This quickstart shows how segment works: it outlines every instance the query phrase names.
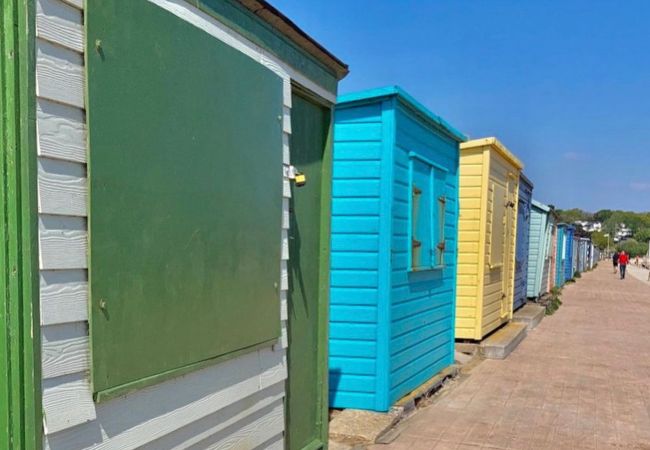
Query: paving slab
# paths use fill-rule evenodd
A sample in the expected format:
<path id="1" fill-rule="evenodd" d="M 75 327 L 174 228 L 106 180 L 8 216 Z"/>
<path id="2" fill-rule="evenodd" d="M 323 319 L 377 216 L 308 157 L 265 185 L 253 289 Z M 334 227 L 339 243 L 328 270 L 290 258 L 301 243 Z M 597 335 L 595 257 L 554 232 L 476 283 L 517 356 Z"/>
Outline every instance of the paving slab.
<path id="1" fill-rule="evenodd" d="M 545 316 L 546 308 L 540 305 L 533 303 L 528 303 L 515 312 L 513 315 L 512 321 L 518 323 L 522 323 L 526 325 L 528 331 L 530 331 L 538 326 L 541 322 Z"/>
<path id="2" fill-rule="evenodd" d="M 612 273 L 608 264 L 602 264 L 594 270 L 586 273 L 573 285 L 563 291 L 561 299 L 563 303 L 555 314 L 546 318 L 505 360 L 484 360 L 474 368 L 444 396 L 402 423 L 401 433 L 391 444 L 373 446 L 373 450 L 403 450 L 455 448 L 546 449 L 650 449 L 650 285 L 631 276 L 622 281 Z"/>
<path id="3" fill-rule="evenodd" d="M 627 268 L 627 272 L 628 276 L 631 276 L 647 284 L 650 284 L 650 271 L 640 266 L 628 265 Z"/>
<path id="4" fill-rule="evenodd" d="M 370 411 L 351 409 L 344 409 L 330 421 L 329 428 L 329 434 L 330 440 L 349 445 L 354 445 L 374 443 L 379 436 L 388 430 L 400 420 L 401 411 L 391 411 L 387 413 L 381 413 Z"/>
<path id="5" fill-rule="evenodd" d="M 373 443 L 392 442 L 399 433 L 390 433 L 398 423 L 416 410 L 418 401 L 431 395 L 442 387 L 445 381 L 458 375 L 459 369 L 455 364 L 444 369 L 414 390 L 396 402 L 389 412 L 383 413 L 363 410 L 347 409 L 336 412 L 329 425 L 329 436 L 331 442 L 350 447 Z"/>
<path id="6" fill-rule="evenodd" d="M 508 357 L 526 336 L 527 332 L 527 324 L 510 322 L 490 335 L 482 341 L 479 346 L 481 356 L 487 359 L 504 359 Z"/>

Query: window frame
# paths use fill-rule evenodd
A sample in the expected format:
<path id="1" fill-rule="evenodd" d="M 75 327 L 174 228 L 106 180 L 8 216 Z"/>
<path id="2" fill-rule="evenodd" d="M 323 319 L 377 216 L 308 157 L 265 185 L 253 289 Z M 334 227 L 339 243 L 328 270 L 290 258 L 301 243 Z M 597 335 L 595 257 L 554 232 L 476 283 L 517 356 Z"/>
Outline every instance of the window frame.
<path id="1" fill-rule="evenodd" d="M 445 185 L 448 169 L 411 150 L 408 155 L 409 159 L 409 177 L 408 184 L 409 188 L 408 219 L 408 237 L 407 241 L 408 251 L 408 272 L 420 272 L 440 270 L 446 267 L 445 261 L 446 239 L 444 231 L 446 224 L 445 216 L 448 199 L 445 193 Z M 421 193 L 414 194 L 414 188 L 423 189 L 418 186 L 414 186 L 414 163 L 415 159 L 429 167 L 427 186 L 423 187 L 429 189 L 430 197 L 428 228 L 430 246 L 427 250 L 421 248 L 420 255 L 424 251 L 430 251 L 430 265 L 414 265 L 414 244 L 416 237 L 414 216 L 418 222 L 422 217 L 422 208 L 419 202 L 414 205 L 414 196 Z M 417 205 L 417 211 L 413 210 Z"/>

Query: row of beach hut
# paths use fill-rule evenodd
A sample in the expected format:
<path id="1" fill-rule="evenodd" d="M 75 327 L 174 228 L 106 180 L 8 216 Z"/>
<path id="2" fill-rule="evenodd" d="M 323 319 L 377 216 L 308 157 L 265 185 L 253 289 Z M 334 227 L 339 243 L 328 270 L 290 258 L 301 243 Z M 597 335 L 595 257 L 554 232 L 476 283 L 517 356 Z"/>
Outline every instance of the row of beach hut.
<path id="1" fill-rule="evenodd" d="M 11 0 L 3 2 L 2 63 L 0 194 L 2 286 L 0 324 L 0 411 L 0 447 L 33 450 L 224 448 L 314 450 L 328 446 L 328 407 L 384 410 L 453 363 L 456 339 L 478 341 L 511 320 L 513 311 L 593 264 L 595 250 L 588 240 L 576 239 L 572 226 L 559 224 L 552 208 L 533 199 L 533 188 L 519 159 L 495 138 L 471 140 L 399 88 L 391 87 L 337 97 L 338 84 L 349 68 L 265 0 L 140 0 Z"/>
<path id="2" fill-rule="evenodd" d="M 533 199 L 533 183 L 523 172 L 523 163 L 496 138 L 469 139 L 397 86 L 341 96 L 335 108 L 329 350 L 330 406 L 386 411 L 398 400 L 453 363 L 455 340 L 479 341 L 512 320 L 513 312 L 593 266 L 595 249 L 588 237 L 576 237 L 574 226 L 560 223 L 553 207 Z"/>

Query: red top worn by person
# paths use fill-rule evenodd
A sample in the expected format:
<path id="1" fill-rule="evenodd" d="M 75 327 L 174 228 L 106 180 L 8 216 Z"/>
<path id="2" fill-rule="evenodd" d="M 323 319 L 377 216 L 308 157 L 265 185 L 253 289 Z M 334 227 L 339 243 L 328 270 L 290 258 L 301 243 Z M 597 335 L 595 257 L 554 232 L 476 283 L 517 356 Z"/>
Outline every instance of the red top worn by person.
<path id="1" fill-rule="evenodd" d="M 625 252 L 621 252 L 621 253 L 619 256 L 619 265 L 627 265 L 629 261 L 629 257 L 628 256 Z"/>

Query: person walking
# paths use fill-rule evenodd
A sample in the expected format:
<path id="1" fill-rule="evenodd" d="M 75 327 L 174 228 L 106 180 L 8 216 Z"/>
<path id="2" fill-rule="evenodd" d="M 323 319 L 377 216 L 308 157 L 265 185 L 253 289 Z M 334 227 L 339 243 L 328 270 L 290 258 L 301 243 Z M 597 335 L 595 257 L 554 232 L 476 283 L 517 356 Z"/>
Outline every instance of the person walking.
<path id="1" fill-rule="evenodd" d="M 612 256 L 612 260 L 614 269 L 614 274 L 618 273 L 617 272 L 618 265 L 619 259 L 619 252 L 617 251 L 616 250 Z"/>
<path id="2" fill-rule="evenodd" d="M 627 254 L 623 251 L 619 254 L 618 262 L 620 274 L 620 278 L 621 280 L 625 278 L 626 268 L 627 265 L 629 261 L 629 258 Z"/>

